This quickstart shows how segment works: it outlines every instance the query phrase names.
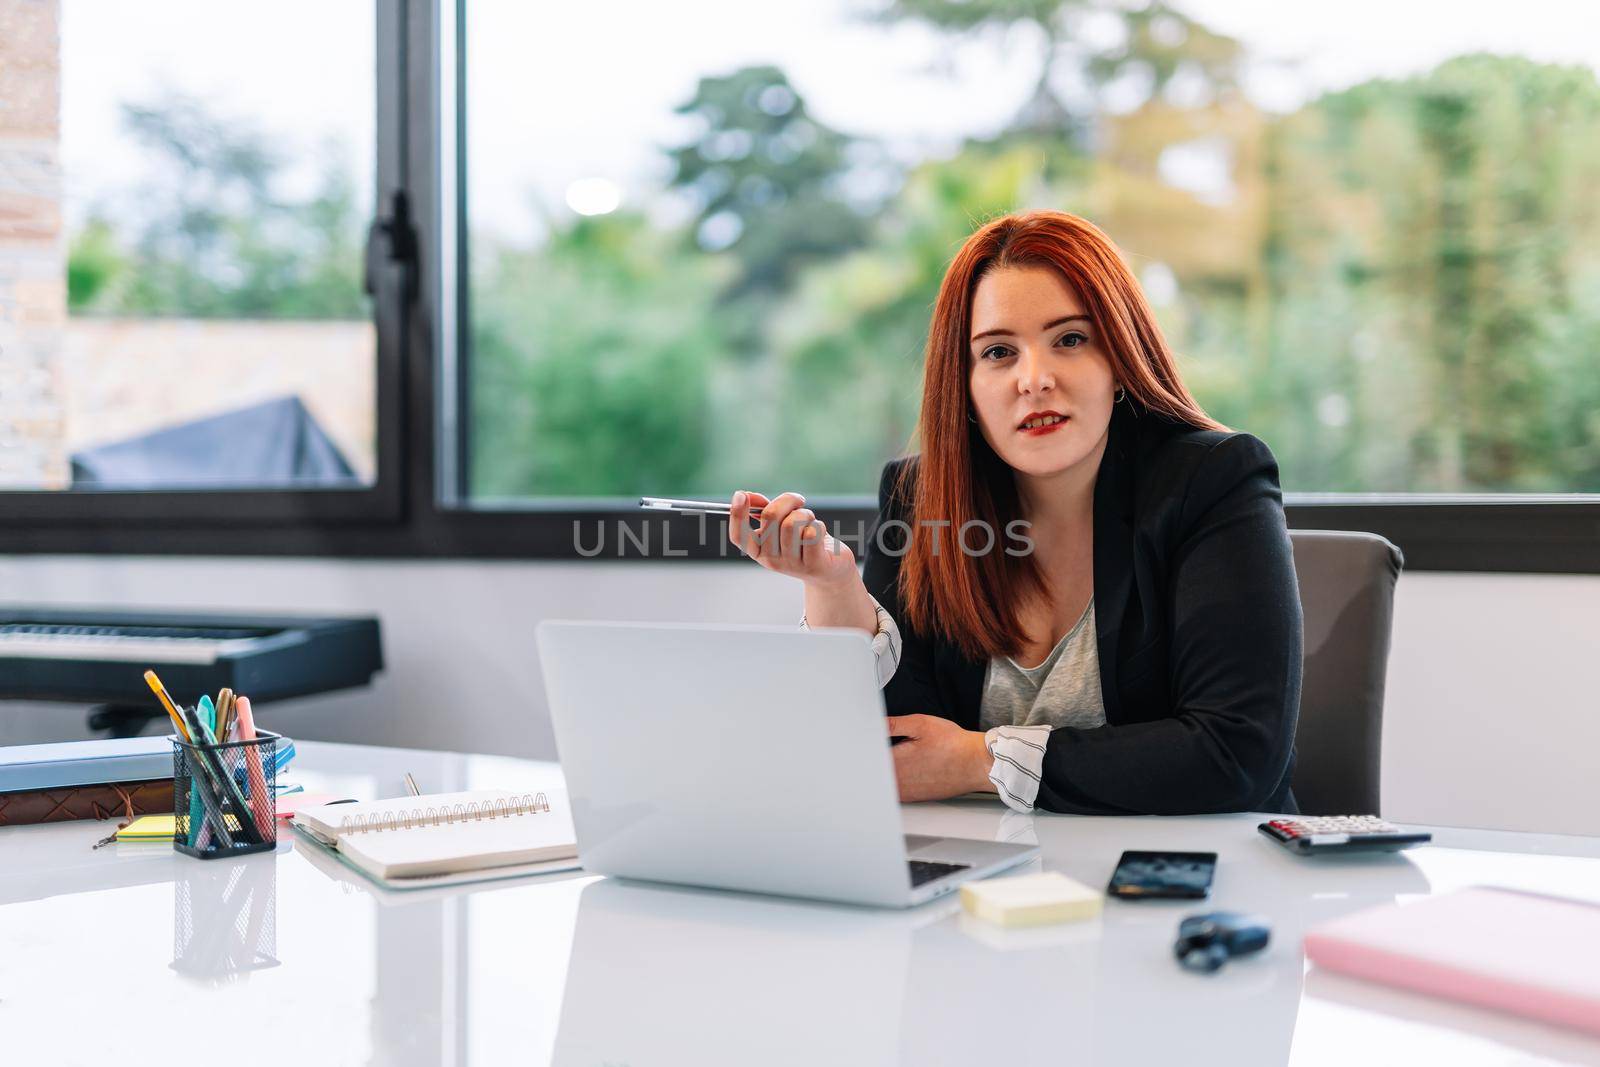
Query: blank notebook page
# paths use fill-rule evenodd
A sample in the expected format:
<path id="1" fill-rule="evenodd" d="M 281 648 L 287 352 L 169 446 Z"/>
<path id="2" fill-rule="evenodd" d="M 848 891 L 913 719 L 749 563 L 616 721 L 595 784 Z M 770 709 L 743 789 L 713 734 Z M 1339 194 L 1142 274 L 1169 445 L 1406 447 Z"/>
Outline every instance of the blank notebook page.
<path id="1" fill-rule="evenodd" d="M 560 809 L 547 813 L 519 815 L 488 820 L 394 830 L 347 833 L 340 837 L 339 850 L 382 878 L 454 873 L 576 856 L 576 847 L 569 815 Z"/>
<path id="2" fill-rule="evenodd" d="M 295 820 L 308 826 L 327 838 L 338 838 L 352 826 L 379 821 L 386 817 L 393 817 L 402 821 L 409 818 L 436 818 L 446 821 L 475 806 L 481 807 L 527 795 L 503 790 L 477 790 L 471 791 L 398 797 L 359 803 L 313 805 L 300 809 Z"/>

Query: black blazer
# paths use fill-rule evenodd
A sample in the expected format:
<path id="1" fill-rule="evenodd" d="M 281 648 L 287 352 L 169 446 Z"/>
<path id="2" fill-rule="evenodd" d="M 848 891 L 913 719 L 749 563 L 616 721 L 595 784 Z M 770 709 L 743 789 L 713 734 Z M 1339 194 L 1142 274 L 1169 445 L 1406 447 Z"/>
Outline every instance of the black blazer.
<path id="1" fill-rule="evenodd" d="M 1094 492 L 1094 598 L 1105 727 L 1057 728 L 1049 736 L 1036 805 L 1044 810 L 1093 814 L 1180 814 L 1234 811 L 1295 812 L 1290 783 L 1302 672 L 1302 615 L 1275 460 L 1265 443 L 1248 434 L 1198 430 L 1116 404 Z M 986 662 L 967 658 L 947 641 L 909 628 L 897 587 L 906 528 L 896 525 L 868 538 L 864 566 L 865 586 L 896 620 L 903 639 L 901 661 L 883 692 L 889 715 L 932 713 L 976 730 Z M 890 519 L 914 521 L 909 497 L 892 495 L 900 469 L 916 456 L 889 462 L 881 478 L 879 525 Z"/>

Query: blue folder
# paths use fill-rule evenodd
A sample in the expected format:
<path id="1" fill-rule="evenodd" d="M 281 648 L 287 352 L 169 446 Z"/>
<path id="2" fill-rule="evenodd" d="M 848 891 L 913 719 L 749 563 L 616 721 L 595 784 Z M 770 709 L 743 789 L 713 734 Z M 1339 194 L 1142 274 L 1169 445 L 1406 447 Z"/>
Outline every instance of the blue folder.
<path id="1" fill-rule="evenodd" d="M 170 779 L 173 775 L 173 746 L 169 737 L 160 735 L 117 739 L 90 740 L 21 746 L 0 747 L 0 793 L 111 783 Z M 275 766 L 280 771 L 294 756 L 293 740 L 282 738 L 275 754 Z"/>
<path id="2" fill-rule="evenodd" d="M 0 747 L 0 793 L 121 782 L 159 780 L 173 776 L 172 742 L 165 736 L 91 740 L 20 746 Z"/>

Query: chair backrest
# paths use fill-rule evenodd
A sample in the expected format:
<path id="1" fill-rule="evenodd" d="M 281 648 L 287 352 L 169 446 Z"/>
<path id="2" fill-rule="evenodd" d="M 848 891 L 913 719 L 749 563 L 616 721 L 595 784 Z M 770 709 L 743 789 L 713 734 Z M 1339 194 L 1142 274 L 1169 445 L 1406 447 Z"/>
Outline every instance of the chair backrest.
<path id="1" fill-rule="evenodd" d="M 1304 671 L 1296 743 L 1296 765 L 1291 785 L 1303 814 L 1380 814 L 1380 773 L 1383 701 L 1391 632 L 1394 588 L 1404 561 L 1398 548 L 1380 535 L 1355 532 L 1294 530 L 1290 533 L 1304 617 Z"/>

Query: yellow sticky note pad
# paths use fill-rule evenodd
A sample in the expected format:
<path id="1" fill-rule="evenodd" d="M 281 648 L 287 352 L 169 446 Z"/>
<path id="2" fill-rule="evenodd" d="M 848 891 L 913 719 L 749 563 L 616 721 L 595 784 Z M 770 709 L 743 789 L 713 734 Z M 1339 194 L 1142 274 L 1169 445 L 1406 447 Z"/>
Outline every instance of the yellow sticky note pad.
<path id="1" fill-rule="evenodd" d="M 1093 918 L 1100 913 L 1103 897 L 1101 893 L 1057 872 L 1056 871 L 970 882 L 961 886 L 961 897 L 964 910 L 974 917 L 1005 927 L 1039 926 Z"/>
<path id="2" fill-rule="evenodd" d="M 172 839 L 175 833 L 175 815 L 149 815 L 138 818 L 115 834 L 117 841 L 130 841 Z"/>
<path id="3" fill-rule="evenodd" d="M 117 842 L 171 840 L 176 834 L 176 815 L 149 815 L 140 817 L 116 833 Z M 225 816 L 227 826 L 231 833 L 239 830 L 239 820 L 230 813 Z"/>

